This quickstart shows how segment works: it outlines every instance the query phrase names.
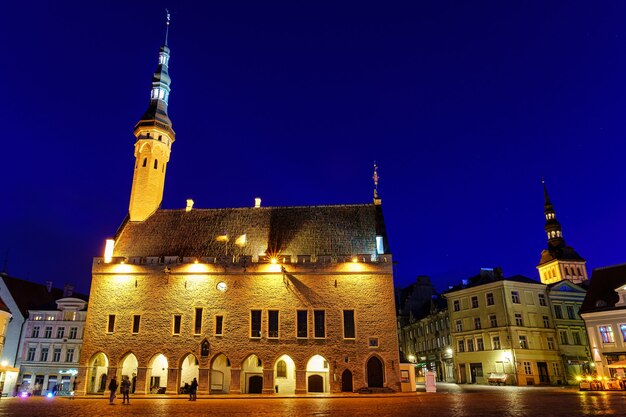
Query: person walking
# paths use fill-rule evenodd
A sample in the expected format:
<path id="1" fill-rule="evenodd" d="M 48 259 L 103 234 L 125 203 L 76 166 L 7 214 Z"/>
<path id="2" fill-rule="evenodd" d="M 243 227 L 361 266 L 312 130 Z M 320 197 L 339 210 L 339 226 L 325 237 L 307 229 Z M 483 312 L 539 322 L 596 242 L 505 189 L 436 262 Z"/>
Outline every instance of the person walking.
<path id="1" fill-rule="evenodd" d="M 125 375 L 120 385 L 120 392 L 121 392 L 123 396 L 123 400 L 122 404 L 129 404 L 129 396 L 131 383 L 128 376 Z"/>
<path id="2" fill-rule="evenodd" d="M 193 378 L 193 380 L 191 383 L 189 391 L 190 398 L 189 401 L 196 401 L 197 397 L 197 390 L 198 384 L 196 378 Z"/>
<path id="3" fill-rule="evenodd" d="M 110 392 L 109 404 L 112 405 L 114 404 L 114 400 L 116 397 L 116 391 L 118 387 L 118 383 L 117 383 L 115 375 L 113 375 L 108 386 L 108 388 Z"/>

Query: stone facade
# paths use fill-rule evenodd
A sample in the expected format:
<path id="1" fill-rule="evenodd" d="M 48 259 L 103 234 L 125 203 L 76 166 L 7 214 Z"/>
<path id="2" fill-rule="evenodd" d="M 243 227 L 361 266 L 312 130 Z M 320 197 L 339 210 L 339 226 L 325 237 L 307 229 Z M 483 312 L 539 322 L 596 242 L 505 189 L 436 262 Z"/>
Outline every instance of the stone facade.
<path id="1" fill-rule="evenodd" d="M 318 390 L 316 376 L 321 376 L 321 390 L 326 393 L 347 390 L 351 378 L 351 391 L 370 386 L 381 386 L 398 389 L 398 348 L 393 301 L 393 286 L 391 256 L 382 254 L 374 261 L 370 258 L 357 262 L 351 259 L 298 263 L 256 263 L 243 267 L 239 264 L 178 263 L 150 265 L 121 263 L 117 257 L 112 264 L 105 264 L 102 258 L 95 258 L 85 340 L 79 377 L 79 392 L 99 392 L 102 374 L 135 377 L 135 392 L 142 393 L 153 391 L 155 380 L 151 378 L 158 373 L 161 392 L 175 393 L 194 376 L 199 380 L 199 393 L 220 392 L 242 393 L 257 392 L 254 377 L 259 376 L 263 393 L 304 393 Z M 307 328 L 304 334 L 298 335 L 298 311 L 307 311 Z M 269 311 L 278 311 L 278 334 L 270 330 Z M 346 311 L 354 314 L 354 335 L 345 327 Z M 260 333 L 254 333 L 253 311 L 260 311 Z M 383 365 L 382 382 L 374 381 L 378 361 Z M 201 327 L 196 335 L 196 314 L 202 308 Z M 286 373 L 278 369 L 281 359 L 287 363 Z M 114 327 L 108 328 L 110 315 L 115 315 Z M 139 316 L 139 327 L 133 330 L 134 316 Z M 175 316 L 180 316 L 180 329 L 175 329 Z M 217 327 L 217 316 L 221 317 L 221 333 Z M 130 356 L 133 365 L 130 369 L 126 362 Z M 185 362 L 198 365 L 192 370 Z M 318 322 L 323 311 L 323 326 Z M 161 360 L 158 370 L 153 364 Z M 224 378 L 230 382 L 224 387 Z"/>

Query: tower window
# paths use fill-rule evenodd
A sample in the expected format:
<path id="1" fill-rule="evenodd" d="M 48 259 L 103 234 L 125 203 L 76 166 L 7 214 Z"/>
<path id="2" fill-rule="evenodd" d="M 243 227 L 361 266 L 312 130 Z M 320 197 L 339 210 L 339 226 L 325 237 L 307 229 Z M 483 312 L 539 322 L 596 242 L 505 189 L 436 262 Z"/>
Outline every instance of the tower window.
<path id="1" fill-rule="evenodd" d="M 162 141 L 162 135 L 159 135 L 158 137 L 158 141 Z"/>
<path id="2" fill-rule="evenodd" d="M 156 159 L 155 158 L 154 165 L 154 169 L 157 169 L 158 164 L 158 160 Z"/>
<path id="3" fill-rule="evenodd" d="M 147 158 L 144 158 L 142 166 L 145 167 L 147 166 Z"/>

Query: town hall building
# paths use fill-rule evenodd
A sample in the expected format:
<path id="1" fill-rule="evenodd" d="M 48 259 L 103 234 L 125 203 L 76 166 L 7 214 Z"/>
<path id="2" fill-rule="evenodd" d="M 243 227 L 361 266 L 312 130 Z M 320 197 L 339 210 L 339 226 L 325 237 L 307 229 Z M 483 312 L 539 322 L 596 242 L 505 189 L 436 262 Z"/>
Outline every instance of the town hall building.
<path id="1" fill-rule="evenodd" d="M 198 209 L 190 199 L 184 209 L 161 209 L 165 177 L 175 136 L 168 110 L 171 81 L 168 72 L 170 53 L 166 37 L 153 78 L 149 107 L 135 127 L 135 163 L 128 215 L 112 239 L 107 240 L 104 256 L 93 259 L 91 292 L 79 369 L 77 394 L 103 393 L 112 377 L 131 379 L 134 394 L 180 393 L 196 377 L 199 393 L 258 393 L 301 394 L 320 392 L 399 390 L 399 358 L 395 316 L 392 262 L 380 198 L 375 190 L 373 202 L 365 204 L 281 207 L 263 207 L 259 198 L 247 208 Z"/>

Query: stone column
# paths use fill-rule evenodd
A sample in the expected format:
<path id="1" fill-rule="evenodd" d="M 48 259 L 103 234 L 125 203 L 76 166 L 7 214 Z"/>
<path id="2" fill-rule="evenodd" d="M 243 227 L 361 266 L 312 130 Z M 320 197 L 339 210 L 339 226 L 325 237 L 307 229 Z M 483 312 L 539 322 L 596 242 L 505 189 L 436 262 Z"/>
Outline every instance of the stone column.
<path id="1" fill-rule="evenodd" d="M 85 395 L 88 385 L 88 379 L 87 373 L 88 367 L 84 366 L 78 366 L 78 374 L 76 375 L 74 380 L 77 381 L 75 395 Z"/>
<path id="2" fill-rule="evenodd" d="M 208 368 L 199 368 L 198 385 L 198 393 L 201 393 L 210 394 L 210 382 L 209 377 L 210 369 Z"/>
<path id="3" fill-rule="evenodd" d="M 179 374 L 180 370 L 177 368 L 168 368 L 168 374 L 167 381 L 166 394 L 178 394 L 179 390 Z"/>
<path id="4" fill-rule="evenodd" d="M 274 394 L 275 392 L 274 381 L 274 373 L 273 369 L 263 369 L 263 386 L 262 393 L 265 394 Z"/>
<path id="5" fill-rule="evenodd" d="M 104 392 L 104 396 L 107 397 L 111 394 L 108 388 L 110 381 L 115 375 L 118 386 L 117 390 L 119 393 L 119 389 L 120 381 L 117 374 L 118 369 L 114 367 L 108 367 L 107 370 L 107 379 L 105 388 Z"/>
<path id="6" fill-rule="evenodd" d="M 147 367 L 138 367 L 137 370 L 136 380 L 135 387 L 135 394 L 142 394 L 142 395 L 147 393 L 146 387 L 146 383 Z"/>
<path id="7" fill-rule="evenodd" d="M 306 394 L 307 392 L 306 370 L 296 370 L 296 383 L 295 394 Z"/>
<path id="8" fill-rule="evenodd" d="M 241 388 L 240 384 L 241 374 L 241 370 L 240 368 L 236 369 L 235 368 L 231 368 L 231 376 L 230 393 L 233 394 L 241 394 Z"/>

